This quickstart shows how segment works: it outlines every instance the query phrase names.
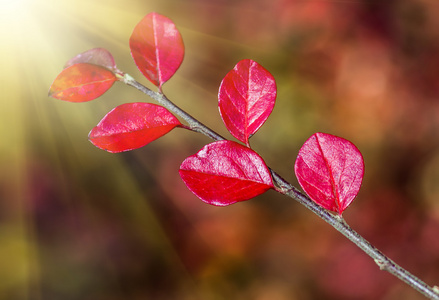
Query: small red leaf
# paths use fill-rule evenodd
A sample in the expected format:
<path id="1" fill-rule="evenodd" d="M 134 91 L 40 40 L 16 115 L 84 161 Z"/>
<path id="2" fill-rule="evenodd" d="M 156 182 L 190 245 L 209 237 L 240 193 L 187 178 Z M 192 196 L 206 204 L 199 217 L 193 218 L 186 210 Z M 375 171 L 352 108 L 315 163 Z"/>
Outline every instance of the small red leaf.
<path id="1" fill-rule="evenodd" d="M 233 136 L 245 144 L 249 145 L 248 140 L 263 124 L 271 113 L 274 107 L 277 91 L 274 77 L 264 68 L 256 62 L 250 59 L 246 59 L 239 62 L 224 78 L 221 83 L 218 96 L 219 100 L 219 108 L 221 116 L 227 128 Z"/>
<path id="2" fill-rule="evenodd" d="M 65 69 L 57 76 L 49 90 L 49 96 L 58 99 L 73 102 L 83 102 L 92 100 L 104 94 L 113 84 L 117 79 L 113 73 L 105 68 L 93 64 L 83 63 L 77 63 Z"/>
<path id="3" fill-rule="evenodd" d="M 295 172 L 299 183 L 312 200 L 327 209 L 336 212 L 341 215 L 342 213 L 358 194 L 364 174 L 364 162 L 361 154 L 354 144 L 347 140 L 333 135 L 322 133 L 314 133 L 304 144 L 300 150 L 295 165 Z"/>
<path id="4" fill-rule="evenodd" d="M 232 141 L 223 140 L 206 145 L 199 152 L 194 155 L 189 157 L 181 164 L 179 173 L 188 188 L 203 201 L 216 206 L 226 206 L 241 201 L 247 200 L 263 193 L 274 186 L 269 170 L 262 158 L 254 151 L 242 145 Z"/>
<path id="5" fill-rule="evenodd" d="M 142 147 L 162 136 L 181 124 L 177 118 L 165 108 L 161 106 L 149 103 L 127 103 L 116 107 L 107 114 L 91 131 L 89 135 L 89 139 L 95 146 L 112 153 L 127 151 Z"/>
<path id="6" fill-rule="evenodd" d="M 110 70 L 116 70 L 116 66 L 115 61 L 111 53 L 107 50 L 103 48 L 95 48 L 86 51 L 80 54 L 69 60 L 66 64 L 64 68 L 67 68 L 75 64 L 80 63 L 87 63 L 96 65 L 104 67 Z"/>
<path id="7" fill-rule="evenodd" d="M 147 79 L 160 88 L 174 74 L 181 64 L 184 56 L 184 47 L 182 38 L 178 30 L 173 22 L 165 16 L 153 12 L 145 16 L 136 26 L 130 38 L 129 42 L 132 56 L 138 68 Z"/>

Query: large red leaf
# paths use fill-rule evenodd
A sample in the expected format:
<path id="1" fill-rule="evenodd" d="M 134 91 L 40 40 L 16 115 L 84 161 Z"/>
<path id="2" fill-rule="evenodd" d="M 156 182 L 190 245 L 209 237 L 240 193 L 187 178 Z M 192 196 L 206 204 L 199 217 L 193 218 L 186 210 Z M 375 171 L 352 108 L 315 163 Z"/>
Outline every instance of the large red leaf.
<path id="1" fill-rule="evenodd" d="M 129 42 L 132 56 L 138 68 L 147 79 L 160 88 L 174 74 L 181 64 L 184 56 L 184 47 L 182 38 L 174 23 L 166 17 L 154 12 L 145 16 L 136 26 L 130 38 Z"/>
<path id="2" fill-rule="evenodd" d="M 177 118 L 165 108 L 161 106 L 149 103 L 127 103 L 116 107 L 107 114 L 91 131 L 89 135 L 89 139 L 95 146 L 112 153 L 127 151 L 142 147 L 162 136 L 181 124 Z"/>
<path id="3" fill-rule="evenodd" d="M 327 209 L 341 214 L 353 200 L 357 195 L 361 185 L 364 173 L 364 162 L 361 154 L 354 144 L 347 140 L 333 135 L 322 133 L 314 133 L 304 144 L 300 150 L 295 165 L 295 172 L 299 183 L 312 200 Z"/>
<path id="4" fill-rule="evenodd" d="M 263 159 L 254 151 L 238 143 L 231 141 L 224 140 L 205 145 L 199 152 L 183 161 L 180 167 L 180 175 L 189 189 L 202 200 L 212 205 L 221 206 L 229 205 L 237 202 L 247 200 L 263 193 L 269 189 L 273 188 L 273 184 L 270 173 Z"/>
<path id="5" fill-rule="evenodd" d="M 97 65 L 85 63 L 77 63 L 65 69 L 57 76 L 49 90 L 49 96 L 62 100 L 73 102 L 83 102 L 92 100 L 104 94 L 113 84 L 117 80 L 116 76 L 112 72 L 105 68 Z"/>
<path id="6" fill-rule="evenodd" d="M 80 63 L 86 63 L 93 64 L 104 67 L 110 70 L 115 70 L 116 66 L 115 61 L 111 53 L 107 50 L 103 48 L 94 48 L 79 54 L 67 62 L 64 68 L 67 68 L 75 64 Z"/>
<path id="7" fill-rule="evenodd" d="M 272 111 L 274 106 L 277 92 L 275 80 L 273 76 L 264 68 L 256 62 L 250 59 L 246 59 L 239 62 L 224 78 L 221 83 L 218 96 L 219 100 L 219 108 L 221 116 L 227 128 L 235 138 L 248 145 L 248 140 L 262 125 L 266 120 Z"/>

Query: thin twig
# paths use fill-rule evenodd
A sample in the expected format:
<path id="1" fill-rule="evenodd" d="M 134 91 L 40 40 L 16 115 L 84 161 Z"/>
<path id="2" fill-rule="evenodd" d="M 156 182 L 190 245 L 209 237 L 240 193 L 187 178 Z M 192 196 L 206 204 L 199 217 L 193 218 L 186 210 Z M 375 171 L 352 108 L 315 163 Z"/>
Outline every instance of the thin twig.
<path id="1" fill-rule="evenodd" d="M 439 294 L 437 287 L 431 287 L 415 276 L 394 262 L 350 227 L 341 216 L 332 214 L 327 210 L 317 204 L 271 169 L 270 170 L 275 186 L 275 190 L 297 201 L 306 207 L 337 230 L 361 249 L 374 260 L 381 270 L 385 270 L 404 282 L 425 296 L 431 299 L 439 300 Z M 194 118 L 177 106 L 163 94 L 158 92 L 153 91 L 141 84 L 126 73 L 121 80 L 128 85 L 137 89 L 152 98 L 172 112 L 179 116 L 187 122 L 190 130 L 201 133 L 216 141 L 226 139 Z"/>

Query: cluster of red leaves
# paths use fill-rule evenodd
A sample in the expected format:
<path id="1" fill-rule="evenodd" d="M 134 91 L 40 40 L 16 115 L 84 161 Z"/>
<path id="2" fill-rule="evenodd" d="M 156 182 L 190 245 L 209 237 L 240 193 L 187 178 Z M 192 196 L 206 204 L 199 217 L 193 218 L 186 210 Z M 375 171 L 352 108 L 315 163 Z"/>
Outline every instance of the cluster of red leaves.
<path id="1" fill-rule="evenodd" d="M 239 62 L 222 80 L 218 94 L 220 115 L 229 132 L 243 144 L 226 140 L 214 142 L 203 147 L 200 151 L 184 160 L 180 167 L 180 176 L 190 190 L 202 200 L 210 204 L 222 206 L 250 199 L 261 194 L 270 189 L 276 189 L 269 169 L 262 158 L 250 148 L 249 139 L 265 122 L 273 110 L 277 92 L 275 79 L 266 69 L 253 60 L 246 59 Z M 316 133 L 307 140 L 300 150 L 295 165 L 295 172 L 300 184 L 311 199 L 325 208 L 340 214 L 354 199 L 360 188 L 364 171 L 364 165 L 362 155 L 352 143 L 342 138 L 323 133 Z M 110 111 L 89 134 L 89 139 L 95 146 L 113 153 L 132 150 L 143 146 L 166 134 L 176 127 L 186 128 L 172 113 L 162 106 L 146 103 L 127 103 L 119 106 Z M 141 73 L 161 91 L 163 84 L 171 78 L 181 64 L 184 56 L 184 45 L 180 34 L 174 23 L 166 17 L 156 13 L 150 13 L 141 20 L 134 29 L 129 41 L 132 56 Z M 85 52 L 70 60 L 51 86 L 49 95 L 58 99 L 74 102 L 83 102 L 92 100 L 102 95 L 117 81 L 123 79 L 123 73 L 118 70 L 111 54 L 105 49 L 97 48 Z"/>

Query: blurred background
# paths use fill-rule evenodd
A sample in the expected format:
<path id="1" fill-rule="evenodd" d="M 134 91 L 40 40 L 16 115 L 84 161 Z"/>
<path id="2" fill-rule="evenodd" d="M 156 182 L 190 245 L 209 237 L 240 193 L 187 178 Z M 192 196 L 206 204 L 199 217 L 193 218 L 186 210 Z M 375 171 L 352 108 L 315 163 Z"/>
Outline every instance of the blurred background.
<path id="1" fill-rule="evenodd" d="M 326 132 L 349 139 L 361 150 L 365 158 L 366 174 L 360 194 L 343 216 L 352 227 L 391 258 L 431 285 L 439 283 L 439 2 L 435 0 L 401 0 L 373 1 L 351 0 L 104 0 L 0 0 L 0 93 L 0 299 L 15 300 L 222 299 L 276 300 L 291 299 L 425 299 L 386 272 L 380 271 L 372 260 L 332 228 L 296 202 L 271 191 L 252 200 L 222 208 L 206 205 L 186 189 L 178 174 L 179 163 L 211 141 L 204 136 L 178 129 L 141 149 L 121 154 L 110 154 L 94 147 L 87 139 L 88 133 L 110 109 L 122 103 L 151 100 L 138 91 L 119 83 L 96 101 L 76 104 L 48 98 L 48 89 L 66 61 L 81 52 L 97 47 L 107 48 L 115 57 L 118 67 L 152 88 L 137 69 L 130 56 L 128 41 L 134 27 L 148 12 L 155 11 L 170 17 L 182 33 L 186 49 L 185 60 L 177 73 L 164 87 L 165 94 L 181 107 L 221 134 L 230 138 L 218 114 L 217 93 L 221 79 L 241 59 L 250 58 L 262 64 L 277 79 L 278 99 L 272 115 L 251 141 L 253 147 L 273 169 L 297 186 L 293 168 L 296 155 L 303 142 L 316 131 Z"/>

